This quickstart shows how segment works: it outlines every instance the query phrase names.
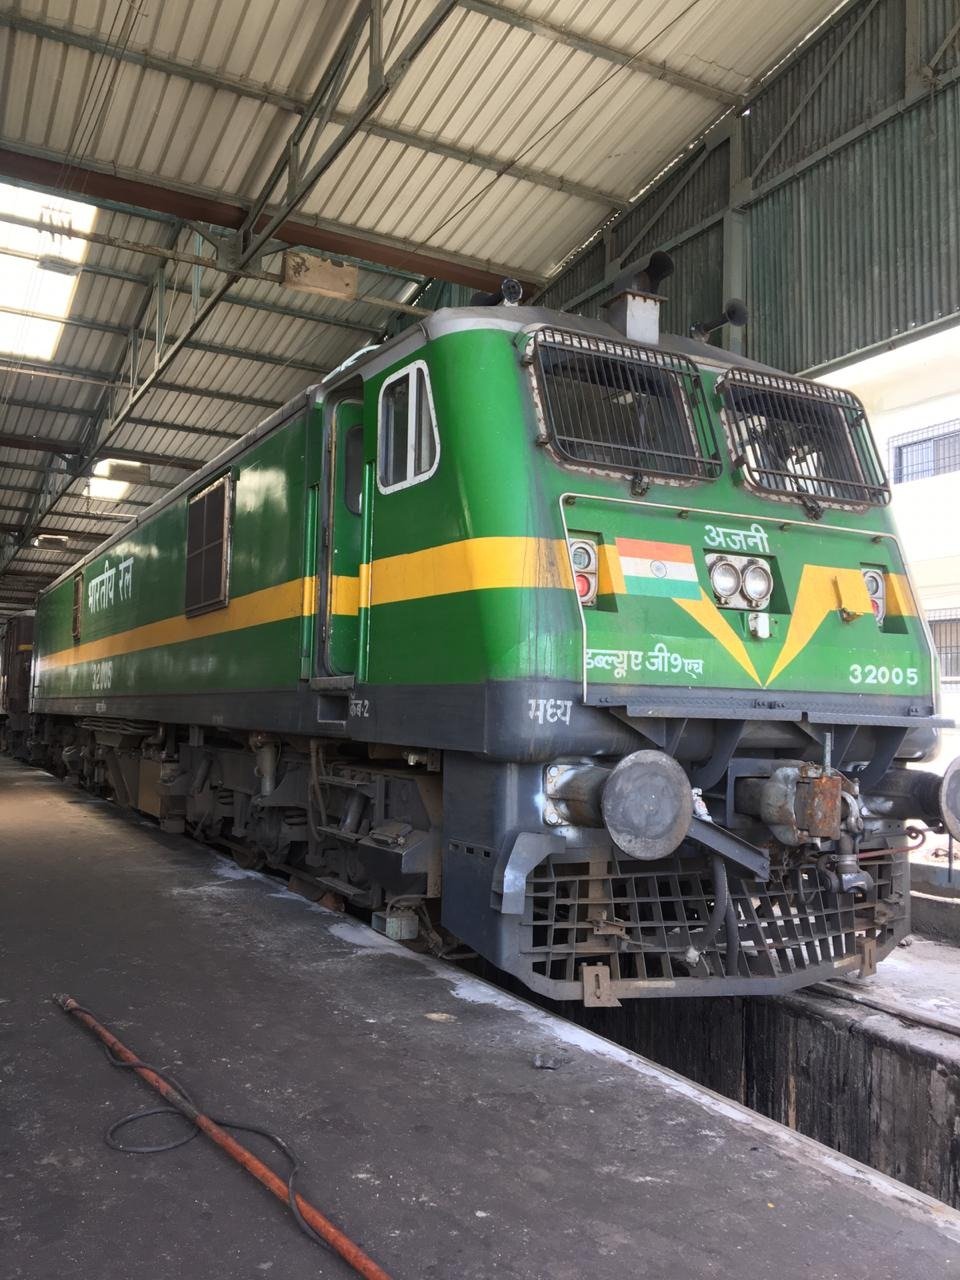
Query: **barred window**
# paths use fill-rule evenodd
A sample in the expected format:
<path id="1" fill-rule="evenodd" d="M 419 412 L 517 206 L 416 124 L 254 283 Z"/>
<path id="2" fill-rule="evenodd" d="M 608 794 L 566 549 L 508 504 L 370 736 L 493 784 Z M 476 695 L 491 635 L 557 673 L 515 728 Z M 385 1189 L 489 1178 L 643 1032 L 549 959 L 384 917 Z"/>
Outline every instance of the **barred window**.
<path id="1" fill-rule="evenodd" d="M 895 437 L 890 442 L 893 477 L 894 483 L 902 483 L 960 471 L 960 420 L 941 424 Z"/>
<path id="2" fill-rule="evenodd" d="M 955 613 L 947 616 L 928 615 L 928 621 L 935 646 L 939 656 L 942 679 L 960 679 L 960 614 Z"/>
<path id="3" fill-rule="evenodd" d="M 187 535 L 185 589 L 185 611 L 188 616 L 227 606 L 228 601 L 230 505 L 230 476 L 225 475 L 190 498 L 187 507 Z"/>
<path id="4" fill-rule="evenodd" d="M 535 334 L 532 357 L 549 439 L 561 457 L 571 462 L 624 471 L 636 475 L 690 480 L 716 478 L 722 468 L 701 407 L 697 368 L 683 357 L 628 342 L 622 343 L 560 330 L 542 329 Z"/>
<path id="5" fill-rule="evenodd" d="M 820 504 L 885 505 L 890 500 L 890 491 L 861 402 L 851 393 L 828 386 L 782 376 L 732 368 L 720 381 L 729 431 L 734 466 L 740 469 L 747 483 L 758 490 L 803 501 L 810 508 Z"/>

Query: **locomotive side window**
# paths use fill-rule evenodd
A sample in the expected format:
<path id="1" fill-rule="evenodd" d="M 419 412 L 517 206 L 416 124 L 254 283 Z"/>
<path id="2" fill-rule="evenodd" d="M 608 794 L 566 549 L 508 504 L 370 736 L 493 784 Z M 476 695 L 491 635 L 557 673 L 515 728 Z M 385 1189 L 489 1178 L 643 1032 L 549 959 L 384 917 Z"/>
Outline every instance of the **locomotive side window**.
<path id="1" fill-rule="evenodd" d="M 361 511 L 363 476 L 363 428 L 361 423 L 347 430 L 344 441 L 344 491 L 343 498 L 345 507 L 351 514 L 359 515 Z"/>
<path id="2" fill-rule="evenodd" d="M 890 490 L 860 401 L 847 391 L 785 377 L 734 369 L 724 376 L 721 386 L 734 461 L 751 487 L 780 496 L 793 496 L 809 503 L 886 504 L 890 499 Z"/>
<path id="3" fill-rule="evenodd" d="M 692 404 L 700 396 L 696 370 L 686 359 L 635 344 L 614 342 L 556 330 L 540 330 L 534 340 L 534 362 L 547 431 L 556 451 L 568 461 L 638 474 L 690 480 L 711 478 L 721 473 L 714 440 L 697 426 Z"/>
<path id="4" fill-rule="evenodd" d="M 228 597 L 230 500 L 230 478 L 227 474 L 187 500 L 187 539 L 185 589 L 185 613 L 192 615 L 227 606 Z"/>
<path id="5" fill-rule="evenodd" d="M 428 372 L 425 363 L 418 361 L 386 380 L 380 392 L 378 416 L 378 486 L 383 493 L 404 488 L 428 478 L 436 469 L 439 457 L 439 440 Z"/>
<path id="6" fill-rule="evenodd" d="M 71 623 L 71 632 L 74 643 L 80 642 L 83 589 L 83 576 L 81 572 L 76 574 L 73 579 L 73 589 Z"/>

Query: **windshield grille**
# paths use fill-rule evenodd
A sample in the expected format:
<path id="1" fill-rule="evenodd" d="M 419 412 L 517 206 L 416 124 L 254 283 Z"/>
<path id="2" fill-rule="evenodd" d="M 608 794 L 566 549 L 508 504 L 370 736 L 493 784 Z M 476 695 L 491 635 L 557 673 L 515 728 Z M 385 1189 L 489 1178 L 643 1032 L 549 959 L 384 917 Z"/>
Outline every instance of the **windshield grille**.
<path id="1" fill-rule="evenodd" d="M 860 401 L 848 391 L 796 379 L 733 369 L 719 383 L 727 414 L 734 466 L 740 468 L 747 482 L 757 489 L 815 505 L 822 503 L 884 505 L 890 501 L 890 489 Z"/>
<path id="2" fill-rule="evenodd" d="M 631 343 L 620 343 L 560 330 L 543 329 L 534 334 L 533 361 L 549 438 L 562 458 L 575 463 L 625 471 L 636 476 L 657 476 L 688 481 L 718 477 L 721 467 L 714 438 L 707 428 L 696 367 L 685 358 Z"/>

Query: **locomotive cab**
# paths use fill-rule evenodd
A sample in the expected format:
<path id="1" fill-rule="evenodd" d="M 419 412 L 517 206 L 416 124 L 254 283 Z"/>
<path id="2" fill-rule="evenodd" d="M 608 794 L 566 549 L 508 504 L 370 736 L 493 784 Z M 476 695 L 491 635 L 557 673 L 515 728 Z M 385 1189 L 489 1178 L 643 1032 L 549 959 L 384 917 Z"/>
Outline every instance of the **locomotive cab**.
<path id="1" fill-rule="evenodd" d="M 368 406 L 376 405 L 376 441 L 368 434 L 368 548 L 360 584 L 362 701 L 350 703 L 359 734 L 432 746 L 443 753 L 443 923 L 458 937 L 544 994 L 608 1004 L 629 996 L 784 990 L 847 969 L 868 969 L 907 928 L 906 819 L 956 826 L 955 781 L 903 769 L 934 746 L 937 725 L 934 659 L 886 506 L 890 493 L 860 403 L 848 393 L 790 378 L 689 339 L 635 342 L 601 322 L 521 307 L 440 312 L 426 321 L 410 356 L 367 387 Z M 403 415 L 400 462 L 393 439 L 400 386 Z"/>

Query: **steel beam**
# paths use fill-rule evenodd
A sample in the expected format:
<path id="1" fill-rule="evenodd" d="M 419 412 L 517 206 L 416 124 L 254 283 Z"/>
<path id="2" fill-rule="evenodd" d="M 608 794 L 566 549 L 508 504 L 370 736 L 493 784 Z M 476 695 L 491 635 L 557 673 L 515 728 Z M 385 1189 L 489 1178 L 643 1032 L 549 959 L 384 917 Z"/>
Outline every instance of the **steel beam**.
<path id="1" fill-rule="evenodd" d="M 367 93 L 352 114 L 350 124 L 344 126 L 306 173 L 289 182 L 279 207 L 272 213 L 263 212 L 275 190 L 280 184 L 295 148 L 286 145 L 240 228 L 240 249 L 232 265 L 237 275 L 228 275 L 212 292 L 177 339 L 169 343 L 154 369 L 131 393 L 124 404 L 105 427 L 89 454 L 91 458 L 106 451 L 111 440 L 143 399 L 156 388 L 158 379 L 171 365 L 211 315 L 243 270 L 254 261 L 320 179 L 346 148 L 361 122 L 387 98 L 413 61 L 454 7 L 456 0 L 439 0 L 385 73 L 382 85 Z M 325 119 L 327 105 L 332 105 L 358 37 L 357 29 L 352 23 L 324 73 L 312 100 L 320 120 Z M 305 134 L 307 121 L 305 116 L 297 125 L 289 141 L 297 144 Z"/>
<path id="2" fill-rule="evenodd" d="M 623 249 L 616 260 L 616 266 L 621 267 L 630 262 L 639 245 L 704 164 L 710 154 L 710 148 L 704 146 L 696 159 L 689 163 L 676 185 L 672 187 L 664 199 L 658 203 L 646 219 L 640 229 Z"/>
<path id="3" fill-rule="evenodd" d="M 238 230 L 246 217 L 246 206 L 223 199 L 219 193 L 171 182 L 160 184 L 147 181 L 140 174 L 97 166 L 88 161 L 80 166 L 59 153 L 25 147 L 0 147 L 0 177 L 25 182 L 50 190 L 67 193 L 94 204 L 100 198 L 126 206 L 132 214 L 141 208 L 196 222 Z M 546 279 L 514 265 L 492 263 L 441 250 L 420 250 L 397 238 L 350 230 L 318 218 L 310 221 L 289 218 L 273 231 L 273 237 L 287 245 L 320 250 L 334 255 L 352 257 L 371 264 L 397 268 L 482 290 L 498 288 L 504 276 L 516 276 L 530 293 Z"/>
<path id="4" fill-rule="evenodd" d="M 72 541 L 89 543 L 96 545 L 107 536 L 90 533 L 75 531 L 46 524 L 36 526 L 31 536 L 53 535 L 57 537 L 66 536 Z M 23 531 L 21 526 L 7 523 L 0 523 L 0 533 L 19 536 Z M 38 547 L 33 549 L 48 554 L 62 554 L 57 546 Z M 96 516 L 83 518 L 97 519 Z"/>
<path id="5" fill-rule="evenodd" d="M 144 417 L 133 417 L 127 420 L 129 425 L 192 434 L 197 436 L 233 440 L 240 438 L 244 433 Z M 100 414 L 97 409 L 86 407 L 75 408 L 65 405 L 41 403 L 19 398 L 3 397 L 0 407 L 7 408 L 17 408 L 27 412 L 31 412 L 75 417 L 88 420 L 97 418 Z M 8 466 L 21 464 L 3 464 Z"/>
<path id="6" fill-rule="evenodd" d="M 569 28 L 531 17 L 525 13 L 485 0 L 458 0 L 461 7 L 541 37 L 551 42 L 575 49 L 590 56 L 615 65 L 629 68 L 648 77 L 666 82 L 694 94 L 728 106 L 739 105 L 743 100 L 742 96 L 643 56 L 596 41 L 587 36 L 573 32 Z"/>
<path id="7" fill-rule="evenodd" d="M 292 232 L 288 225 L 290 217 L 316 183 L 347 146 L 361 124 L 392 91 L 410 65 L 454 7 L 456 0 L 439 0 L 384 75 L 378 77 L 337 136 L 305 174 L 286 166 L 297 159 L 295 145 L 285 148 L 283 165 L 276 167 L 251 207 L 239 212 L 240 245 L 227 276 L 213 288 L 184 331 L 157 351 L 154 370 L 131 391 L 123 405 L 102 426 L 96 425 L 79 453 L 82 472 L 98 455 L 193 469 L 202 463 L 110 446 L 111 442 L 148 394 L 171 387 L 161 379 L 240 277 L 274 238 L 282 238 L 283 230 L 303 242 L 299 224 Z M 360 32 L 353 23 L 330 62 L 331 72 L 323 74 L 312 101 L 320 123 L 328 117 Z M 20 536 L 23 541 L 71 487 L 69 479 L 57 492 L 34 503 Z M 227 222 L 208 211 L 193 211 L 193 220 L 237 226 L 235 218 Z M 294 145 L 305 135 L 313 117 L 303 117 L 289 140 Z M 268 204 L 286 172 L 286 189 L 278 208 Z M 94 380 L 96 384 L 118 388 L 121 372 L 119 368 L 112 378 Z M 60 369 L 55 375 L 77 377 L 76 371 Z M 182 388 L 187 393 L 209 395 L 209 390 Z M 84 176 L 84 195 L 95 185 Z M 53 185 L 62 188 L 64 168 Z M 252 403 L 251 397 L 235 397 L 243 403 Z M 0 153 L 0 169 L 4 162 L 9 153 Z M 36 181 L 36 173 L 21 175 Z M 135 328 L 144 322 L 142 312 Z"/>
<path id="8" fill-rule="evenodd" d="M 723 284 L 722 297 L 725 302 L 733 298 L 744 299 L 747 293 L 749 244 L 747 214 L 738 209 L 728 209 L 723 216 L 723 243 L 722 252 Z M 723 343 L 726 349 L 737 354 L 744 354 L 744 328 L 726 324 L 723 328 Z"/>
<path id="9" fill-rule="evenodd" d="M 815 96 L 819 88 L 878 4 L 880 0 L 868 0 L 859 16 L 814 78 L 805 86 L 803 94 L 786 121 L 758 161 L 753 165 L 752 176 L 754 183 L 770 159 L 777 151 L 783 141 Z"/>
<path id="10" fill-rule="evenodd" d="M 5 447 L 52 454 L 67 457 L 81 457 L 85 449 L 82 442 L 60 440 L 51 437 L 18 435 L 13 433 L 0 433 L 0 447 Z M 107 456 L 118 461 L 137 462 L 193 471 L 206 464 L 200 460 L 179 458 L 152 452 L 115 447 L 111 447 Z M 79 477 L 74 473 L 70 473 L 71 480 Z"/>
<path id="11" fill-rule="evenodd" d="M 304 115 L 309 105 L 304 99 L 238 78 L 211 71 L 191 63 L 163 57 L 143 50 L 115 45 L 69 27 L 54 26 L 12 13 L 0 13 L 0 26 L 141 67 L 253 101 L 258 101 L 295 115 Z M 618 194 L 569 180 L 559 175 L 474 150 L 467 150 L 434 138 L 368 121 L 361 126 L 362 133 L 497 173 L 508 164 L 511 177 L 616 209 L 626 208 L 628 202 Z M 349 119 L 343 112 L 333 111 L 330 116 L 331 123 L 342 125 Z"/>
<path id="12" fill-rule="evenodd" d="M 156 499 L 145 501 L 126 498 L 117 502 L 111 502 L 112 511 L 108 512 L 92 512 L 82 507 L 78 509 L 69 507 L 61 508 L 59 514 L 66 518 L 96 520 L 104 523 L 117 524 L 125 524 L 136 518 L 139 511 L 153 505 Z M 83 496 L 71 493 L 66 495 L 69 499 L 82 504 L 91 501 Z M 136 509 L 132 512 L 115 509 L 129 507 Z"/>
<path id="13" fill-rule="evenodd" d="M 228 346 L 222 344 L 191 340 L 185 345 L 188 349 L 234 359 L 306 371 L 318 379 L 329 371 L 313 363 L 255 350 Z M 62 317 L 15 306 L 0 303 L 0 314 L 10 314 L 32 319 L 71 326 L 88 331 L 101 333 L 127 340 L 131 331 L 123 326 L 76 316 Z M 155 330 L 148 329 L 140 334 L 140 341 L 156 342 Z M 168 332 L 163 340 L 170 341 L 171 337 Z M 4 220 L 0 213 L 0 221 Z"/>
<path id="14" fill-rule="evenodd" d="M 0 432 L 0 447 L 6 447 L 48 453 L 58 454 L 64 456 L 76 456 L 82 451 L 79 442 L 39 436 L 24 436 L 11 433 Z"/>
<path id="15" fill-rule="evenodd" d="M 16 408 L 31 411 L 48 413 L 54 415 L 62 415 L 88 418 L 97 416 L 97 410 L 90 407 L 77 407 L 54 403 L 47 404 L 26 399 L 3 395 L 0 399 L 0 409 Z"/>
<path id="16" fill-rule="evenodd" d="M 4 579 L 21 579 L 31 581 L 36 581 L 44 577 L 43 573 L 33 572 L 26 570 L 7 570 L 0 576 Z"/>
<path id="17" fill-rule="evenodd" d="M 14 462 L 4 461 L 1 465 L 5 474 L 15 470 L 33 474 L 36 473 L 43 474 L 47 472 L 48 468 L 48 464 Z"/>
<path id="18" fill-rule="evenodd" d="M 510 160 L 448 144 L 437 138 L 427 138 L 371 121 L 362 129 L 367 135 L 404 146 L 410 146 L 444 158 L 523 181 L 603 206 L 612 211 L 621 212 L 630 207 L 630 200 L 621 194 L 599 189 Z M 344 117 L 334 112 L 333 123 L 340 123 Z"/>
<path id="19" fill-rule="evenodd" d="M 373 325 L 366 325 L 338 317 L 310 312 L 288 306 L 245 297 L 229 291 L 223 300 L 225 305 L 231 305 L 301 321 L 305 321 L 348 330 L 367 335 L 379 334 L 380 329 Z M 77 265 L 80 272 L 99 278 L 114 280 L 148 290 L 153 286 L 151 277 L 87 260 Z M 190 286 L 168 281 L 167 286 L 168 292 L 188 297 L 194 297 L 194 291 Z M 212 290 L 200 288 L 198 295 L 201 300 L 208 298 Z M 17 255 L 37 260 L 40 255 L 28 254 Z M 421 282 L 420 277 L 410 276 L 411 282 Z"/>
<path id="20" fill-rule="evenodd" d="M 43 362 L 17 358 L 8 360 L 0 359 L 0 371 L 22 376 L 41 377 L 107 388 L 117 385 L 117 379 L 105 371 L 99 372 L 53 362 Z M 202 398 L 208 398 L 272 411 L 282 406 L 283 401 L 271 400 L 210 388 L 195 387 L 162 381 L 151 383 L 152 390 Z"/>
<path id="21" fill-rule="evenodd" d="M 228 260 L 222 261 L 220 255 L 211 257 L 183 252 L 173 246 L 160 246 L 140 241 L 131 241 L 104 233 L 75 230 L 63 233 L 67 238 L 162 260 L 163 266 L 170 262 L 193 267 L 196 274 L 203 270 L 232 275 L 237 280 L 242 279 L 284 285 L 283 274 L 258 270 L 234 271 Z M 420 310 L 401 301 L 364 292 L 361 299 L 368 305 L 394 311 L 422 314 Z M 49 232 L 49 226 L 41 221 L 4 212 L 0 214 L 0 221 L 21 227 Z M 167 283 L 159 270 L 154 277 L 154 286 L 160 306 L 158 314 L 162 331 L 164 291 Z M 3 251 L 4 255 L 39 262 L 39 254 L 6 246 Z M 285 246 L 273 243 L 263 249 L 264 255 L 281 250 Z M 218 240 L 218 251 L 224 247 Z M 224 232 L 223 237 L 228 237 L 230 233 Z"/>

